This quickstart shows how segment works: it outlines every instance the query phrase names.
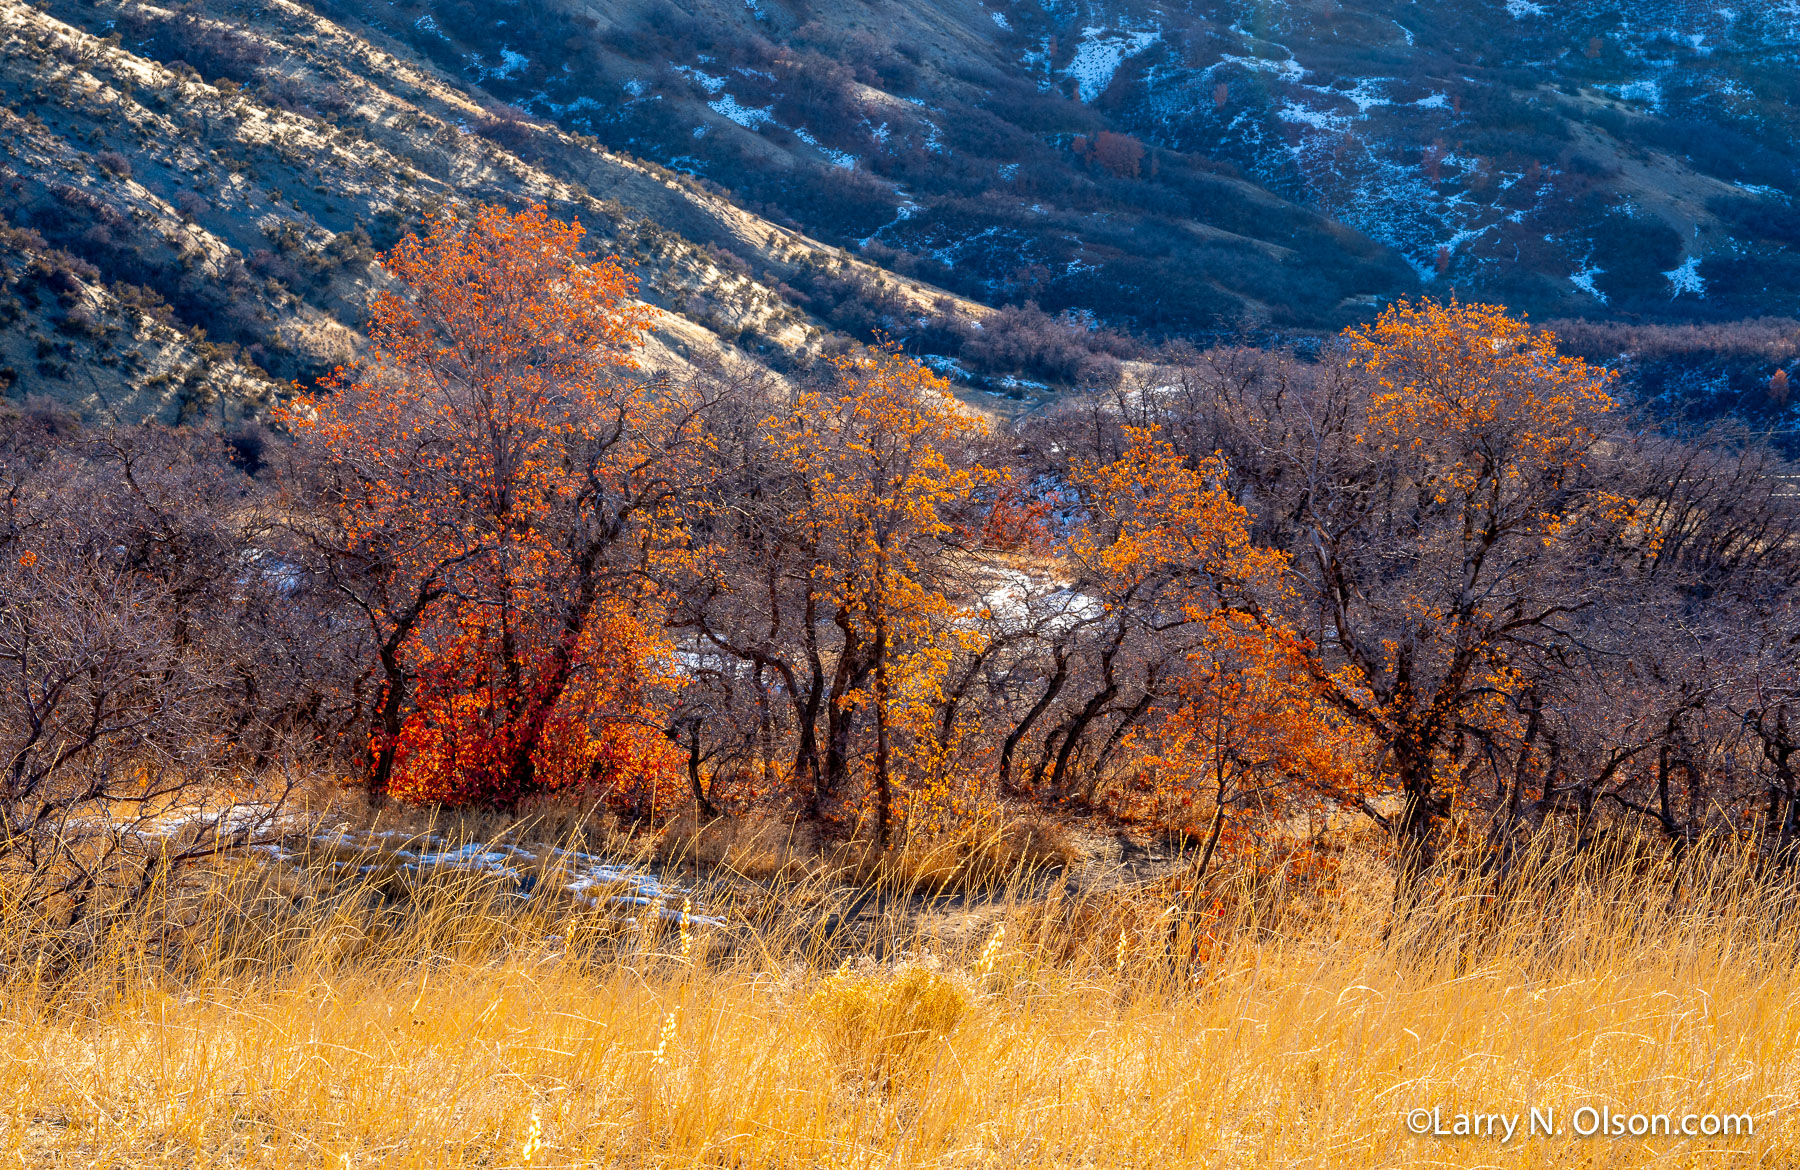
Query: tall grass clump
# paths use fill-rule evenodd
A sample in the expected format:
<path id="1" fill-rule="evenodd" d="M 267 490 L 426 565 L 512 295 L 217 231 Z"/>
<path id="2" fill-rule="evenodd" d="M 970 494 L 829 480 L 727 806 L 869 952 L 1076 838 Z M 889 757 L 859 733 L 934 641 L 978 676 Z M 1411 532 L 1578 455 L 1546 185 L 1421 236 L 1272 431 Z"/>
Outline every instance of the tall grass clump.
<path id="1" fill-rule="evenodd" d="M 411 870 L 383 862 L 392 842 L 359 857 L 321 849 L 279 863 L 238 859 L 146 899 L 64 963 L 0 903 L 6 970 L 0 1017 L 0 1164 L 217 1167 L 966 1166 L 1786 1166 L 1800 1158 L 1791 1112 L 1800 1094 L 1800 944 L 1792 878 L 1725 844 L 1670 857 L 1645 843 L 1579 850 L 1547 843 L 1499 865 L 1449 858 L 1402 904 L 1379 855 L 1351 853 L 1330 893 L 1235 875 L 1196 892 L 1177 879 L 1144 886 L 1019 865 L 1006 880 L 959 886 L 933 867 L 821 856 L 757 873 L 664 859 L 669 904 L 628 905 L 566 891 L 551 850 L 531 881 L 482 869 Z M 1580 1107 L 1630 1114 L 1750 1114 L 1752 1136 L 1579 1136 L 1570 1120 Z M 1562 1132 L 1512 1138 L 1414 1135 L 1408 1112 L 1523 1114 L 1553 1113 Z"/>

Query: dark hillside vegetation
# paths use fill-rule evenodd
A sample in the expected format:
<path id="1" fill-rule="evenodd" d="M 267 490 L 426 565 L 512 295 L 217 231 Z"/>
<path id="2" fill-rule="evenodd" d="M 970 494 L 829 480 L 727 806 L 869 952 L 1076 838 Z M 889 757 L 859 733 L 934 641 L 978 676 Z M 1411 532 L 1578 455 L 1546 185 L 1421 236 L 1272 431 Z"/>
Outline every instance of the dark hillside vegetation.
<path id="1" fill-rule="evenodd" d="M 417 4 L 356 9 L 525 110 L 722 184 L 753 208 L 846 247 L 888 247 L 939 283 L 975 298 L 1083 308 L 1105 295 L 1110 322 L 1152 332 L 1215 329 L 1247 314 L 1287 327 L 1337 328 L 1367 295 L 1394 296 L 1443 279 L 1464 292 L 1544 314 L 1727 318 L 1795 308 L 1784 234 L 1794 173 L 1791 64 L 1800 34 L 1779 6 L 1701 11 L 1683 5 L 1511 5 L 1495 0 L 1417 12 L 1381 2 L 1195 5 L 1179 12 L 1130 3 L 869 6 L 657 2 L 524 20 L 525 7 Z"/>

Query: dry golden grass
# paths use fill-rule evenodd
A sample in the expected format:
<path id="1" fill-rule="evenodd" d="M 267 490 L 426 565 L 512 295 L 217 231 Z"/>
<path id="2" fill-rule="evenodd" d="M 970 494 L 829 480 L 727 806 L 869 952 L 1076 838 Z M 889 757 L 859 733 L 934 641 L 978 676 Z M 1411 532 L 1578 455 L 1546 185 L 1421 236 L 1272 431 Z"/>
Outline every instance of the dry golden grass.
<path id="1" fill-rule="evenodd" d="M 480 873 L 428 877 L 374 891 L 323 866 L 287 876 L 248 866 L 112 932 L 68 968 L 58 951 L 9 946 L 0 1040 L 0 1164 L 139 1167 L 1038 1166 L 1793 1166 L 1799 1160 L 1792 1110 L 1800 1091 L 1800 985 L 1791 888 L 1752 883 L 1742 860 L 1723 854 L 1689 861 L 1673 894 L 1668 871 L 1546 863 L 1531 882 L 1504 894 L 1455 878 L 1398 925 L 1375 860 L 1352 861 L 1333 897 L 1239 889 L 1223 913 L 1177 929 L 1167 908 L 1129 891 L 1066 897 L 1028 875 L 954 919 L 934 916 L 896 885 L 871 925 L 823 938 L 820 926 L 847 895 L 831 878 L 713 883 L 694 894 L 729 927 L 631 931 L 614 917 L 544 897 L 523 901 Z M 1578 1137 L 1568 1130 L 1582 1105 L 1632 1114 L 1753 1114 L 1753 1137 Z M 1554 1110 L 1560 1136 L 1414 1137 L 1406 1111 L 1436 1106 L 1441 1115 Z"/>

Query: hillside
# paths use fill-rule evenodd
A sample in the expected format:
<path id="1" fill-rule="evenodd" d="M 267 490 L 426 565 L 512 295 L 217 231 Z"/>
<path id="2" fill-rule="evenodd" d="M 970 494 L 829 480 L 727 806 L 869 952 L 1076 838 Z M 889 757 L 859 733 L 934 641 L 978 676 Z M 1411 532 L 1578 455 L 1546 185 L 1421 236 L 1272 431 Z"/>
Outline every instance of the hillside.
<path id="1" fill-rule="evenodd" d="M 12 397 L 36 394 L 71 402 L 97 417 L 186 418 L 224 401 L 254 409 L 288 381 L 309 379 L 353 356 L 367 296 L 377 278 L 373 256 L 448 200 L 546 201 L 558 214 L 582 220 L 595 246 L 637 263 L 645 299 L 668 310 L 650 354 L 653 363 L 730 360 L 733 353 L 802 361 L 824 334 L 774 285 L 800 264 L 854 283 L 874 271 L 789 229 L 769 225 L 680 176 L 551 127 L 496 117 L 492 100 L 372 34 L 355 35 L 301 6 L 278 2 L 245 14 L 136 6 L 0 7 L 0 120 L 0 213 L 6 221 L 0 362 Z M 882 277 L 892 297 L 923 308 L 945 296 L 903 278 Z"/>
<path id="2" fill-rule="evenodd" d="M 1036 74 L 1020 24 L 975 2 L 824 5 L 703 0 L 678 6 L 656 0 L 598 6 L 346 3 L 332 9 L 404 35 L 417 49 L 525 111 L 723 185 L 744 205 L 906 273 L 983 301 L 1036 302 L 1048 310 L 1094 313 L 1107 323 L 1160 334 L 1226 331 L 1250 321 L 1289 329 L 1336 327 L 1367 312 L 1377 297 L 1412 288 L 1412 274 L 1390 249 L 1270 190 L 1231 163 L 1130 138 L 1102 108 L 1064 95 Z M 1090 78 L 1080 96 L 1098 93 L 1100 67 L 1085 59 L 1073 67 Z"/>
<path id="3" fill-rule="evenodd" d="M 1490 299 L 1542 316 L 1675 326 L 1799 313 L 1792 103 L 1800 22 L 1788 9 L 1485 0 L 1446 8 L 1383 0 L 1099 4 L 1073 0 L 818 5 L 802 0 L 628 0 L 591 7 L 558 0 L 257 0 L 200 0 L 174 7 L 103 0 L 0 5 L 0 214 L 7 225 L 0 306 L 0 375 L 13 399 L 45 394 L 100 418 L 251 410 L 353 355 L 378 252 L 447 200 L 542 201 L 639 266 L 645 300 L 667 310 L 652 364 L 739 361 L 787 372 L 848 339 L 895 336 L 981 399 L 1012 411 L 1146 356 L 1142 340 L 1306 337 L 1364 319 L 1385 300 L 1422 291 Z M 1730 401 L 1753 395 L 1767 375 L 1762 357 L 1731 365 Z"/>
<path id="4" fill-rule="evenodd" d="M 1107 90 L 1103 100 L 1119 123 L 1160 143 L 1231 159 L 1272 186 L 1399 249 L 1422 279 L 1540 311 L 1717 317 L 1794 310 L 1796 286 L 1791 250 L 1800 224 L 1788 196 L 1795 174 L 1794 68 L 1800 21 L 1791 5 L 1711 6 L 1678 2 L 1479 0 L 1449 6 L 1360 0 L 1356 3 L 1219 6 L 1219 20 L 1181 25 Z M 1048 35 L 1070 27 L 1048 15 L 1036 28 Z M 1116 18 L 1143 23 L 1155 19 L 1148 7 Z"/>
<path id="5" fill-rule="evenodd" d="M 1334 327 L 1366 297 L 1447 286 L 1542 313 L 1719 318 L 1794 310 L 1793 208 L 1796 17 L 1790 7 L 1500 1 L 1425 6 L 1393 0 L 1159 3 L 1050 0 L 892 5 L 708 0 L 580 6 L 450 3 L 368 6 L 341 2 L 526 110 L 710 179 L 823 237 L 972 295 L 1088 310 L 1141 329 L 1208 330 L 1245 313 L 1287 327 Z"/>

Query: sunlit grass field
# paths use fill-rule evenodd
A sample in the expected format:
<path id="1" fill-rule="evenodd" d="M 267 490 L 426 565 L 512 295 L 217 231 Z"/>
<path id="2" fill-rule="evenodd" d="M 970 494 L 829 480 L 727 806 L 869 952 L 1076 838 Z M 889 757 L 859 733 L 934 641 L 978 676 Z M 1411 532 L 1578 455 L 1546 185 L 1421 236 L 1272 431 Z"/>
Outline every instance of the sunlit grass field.
<path id="1" fill-rule="evenodd" d="M 1543 856 L 1525 879 L 1503 884 L 1446 871 L 1411 912 L 1397 916 L 1387 867 L 1371 846 L 1321 890 L 1230 880 L 1198 903 L 1173 882 L 1076 884 L 1026 865 L 959 882 L 927 867 L 888 866 L 853 923 L 843 868 L 791 866 L 750 879 L 724 868 L 665 863 L 666 896 L 641 907 L 567 895 L 548 874 L 523 898 L 517 882 L 478 868 L 412 872 L 326 850 L 224 868 L 199 887 L 168 891 L 69 950 L 0 908 L 8 949 L 0 1027 L 0 1161 L 28 1166 L 431 1167 L 1791 1166 L 1799 1163 L 1800 991 L 1792 889 L 1727 850 L 1692 854 L 1678 866 Z M 1750 1115 L 1754 1135 L 1582 1135 L 1610 1115 Z M 1515 1136 L 1416 1136 L 1408 1127 L 1433 1108 L 1432 1127 L 1451 1129 L 1459 1113 L 1518 1117 Z M 1559 1133 L 1525 1132 L 1534 1107 Z"/>

